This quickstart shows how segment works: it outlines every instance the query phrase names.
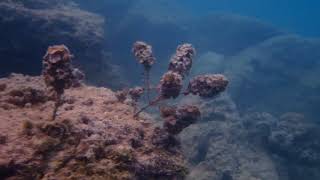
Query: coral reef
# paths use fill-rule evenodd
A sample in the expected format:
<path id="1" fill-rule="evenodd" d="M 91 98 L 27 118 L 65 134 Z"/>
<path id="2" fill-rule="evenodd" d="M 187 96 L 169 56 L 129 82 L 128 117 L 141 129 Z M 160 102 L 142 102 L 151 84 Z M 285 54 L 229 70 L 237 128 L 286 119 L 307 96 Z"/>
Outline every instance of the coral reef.
<path id="1" fill-rule="evenodd" d="M 133 107 L 117 100 L 115 93 L 108 89 L 84 85 L 77 87 L 66 89 L 62 98 L 62 103 L 57 114 L 55 121 L 48 121 L 48 113 L 55 104 L 47 92 L 45 83 L 42 77 L 35 77 L 13 74 L 8 78 L 0 79 L 0 84 L 7 84 L 0 93 L 0 179 L 182 179 L 188 173 L 185 163 L 177 145 L 173 151 L 154 143 L 155 138 L 160 138 L 161 134 L 155 134 L 157 128 L 153 127 L 152 121 L 147 115 L 133 120 Z M 23 97 L 31 91 L 39 92 L 40 96 L 26 96 L 22 102 L 31 105 L 23 106 L 5 100 L 12 98 L 12 91 L 16 95 L 22 93 Z M 41 97 L 41 101 L 36 100 Z"/>

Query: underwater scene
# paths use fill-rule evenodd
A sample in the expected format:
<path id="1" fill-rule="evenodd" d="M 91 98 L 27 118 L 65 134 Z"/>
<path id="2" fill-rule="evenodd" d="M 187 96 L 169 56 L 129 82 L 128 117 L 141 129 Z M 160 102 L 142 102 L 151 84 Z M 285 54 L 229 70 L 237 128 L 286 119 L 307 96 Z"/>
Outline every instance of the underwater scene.
<path id="1" fill-rule="evenodd" d="M 0 0 L 0 180 L 299 180 L 320 180 L 320 20 L 320 1 L 284 0 L 99 0 Z"/>

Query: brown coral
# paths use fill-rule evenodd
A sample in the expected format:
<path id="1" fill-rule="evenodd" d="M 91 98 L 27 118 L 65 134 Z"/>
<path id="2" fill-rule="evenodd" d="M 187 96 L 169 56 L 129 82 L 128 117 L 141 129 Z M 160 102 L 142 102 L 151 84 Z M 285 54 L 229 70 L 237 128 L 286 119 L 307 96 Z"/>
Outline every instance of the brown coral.
<path id="1" fill-rule="evenodd" d="M 61 94 L 65 91 L 63 90 L 71 87 L 72 83 L 73 75 L 72 71 L 73 71 L 71 64 L 72 55 L 67 47 L 63 45 L 59 45 L 55 46 L 50 46 L 47 51 L 43 59 L 43 72 L 42 72 L 45 82 L 48 87 L 53 89 L 57 94 Z"/>
<path id="2" fill-rule="evenodd" d="M 133 46 L 132 51 L 136 58 L 139 62 L 141 64 L 144 66 L 144 79 L 145 87 L 147 94 L 148 101 L 150 101 L 150 70 L 155 61 L 155 57 L 153 55 L 152 46 L 151 46 L 146 43 L 141 41 L 136 41 Z"/>
<path id="3" fill-rule="evenodd" d="M 42 74 L 44 78 L 45 83 L 50 90 L 54 93 L 56 101 L 53 113 L 52 119 L 55 119 L 58 107 L 61 105 L 61 97 L 64 92 L 64 90 L 69 88 L 73 85 L 78 84 L 77 80 L 77 76 L 81 78 L 80 71 L 74 70 L 71 63 L 72 56 L 69 50 L 66 46 L 62 45 L 58 45 L 54 46 L 50 46 L 47 51 L 43 59 L 43 70 Z"/>
<path id="4" fill-rule="evenodd" d="M 192 59 L 196 52 L 195 51 L 194 47 L 190 44 L 181 44 L 183 45 L 179 45 L 176 51 L 176 53 L 171 59 L 169 65 L 169 71 L 172 71 L 178 73 L 183 77 L 188 74 L 192 66 Z"/>
<path id="5" fill-rule="evenodd" d="M 184 129 L 194 123 L 198 120 L 201 114 L 199 108 L 195 106 L 191 105 L 187 105 L 177 108 L 174 114 L 173 114 L 172 108 L 170 112 L 172 113 L 172 114 L 166 117 L 165 118 L 164 126 L 165 130 L 171 134 L 178 134 Z"/>
<path id="6" fill-rule="evenodd" d="M 200 97 L 204 97 L 208 98 L 213 97 L 217 95 L 225 90 L 229 82 L 227 78 L 223 75 L 219 74 L 211 74 L 207 75 L 201 75 L 197 76 L 191 80 L 190 81 L 187 89 L 185 93 L 187 96 L 188 94 L 199 95 Z"/>
<path id="7" fill-rule="evenodd" d="M 179 74 L 174 72 L 168 71 L 170 72 L 165 73 L 160 81 L 160 96 L 163 98 L 167 99 L 171 98 L 175 98 L 179 96 L 183 85 L 182 82 L 182 76 Z"/>
<path id="8" fill-rule="evenodd" d="M 133 46 L 132 51 L 139 62 L 139 63 L 143 65 L 147 68 L 151 68 L 155 61 L 155 57 L 153 56 L 152 47 L 146 43 L 141 41 L 136 41 Z"/>
<path id="9" fill-rule="evenodd" d="M 140 87 L 137 87 L 129 89 L 129 92 L 128 92 L 132 100 L 134 100 L 136 102 L 139 100 L 142 95 L 144 91 L 144 89 Z"/>

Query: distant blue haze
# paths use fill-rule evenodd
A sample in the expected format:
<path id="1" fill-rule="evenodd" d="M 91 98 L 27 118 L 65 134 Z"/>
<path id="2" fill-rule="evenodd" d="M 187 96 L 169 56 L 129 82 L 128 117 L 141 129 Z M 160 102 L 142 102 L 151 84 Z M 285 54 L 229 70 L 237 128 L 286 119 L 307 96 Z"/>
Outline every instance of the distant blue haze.
<path id="1" fill-rule="evenodd" d="M 281 28 L 286 31 L 299 34 L 303 36 L 312 37 L 320 37 L 320 1 L 318 0 L 197 0 L 199 1 L 191 0 L 186 0 L 180 4 L 185 4 L 190 11 L 194 13 L 201 14 L 213 12 L 228 12 L 242 15 L 246 16 L 255 17 L 261 20 L 274 25 Z"/>

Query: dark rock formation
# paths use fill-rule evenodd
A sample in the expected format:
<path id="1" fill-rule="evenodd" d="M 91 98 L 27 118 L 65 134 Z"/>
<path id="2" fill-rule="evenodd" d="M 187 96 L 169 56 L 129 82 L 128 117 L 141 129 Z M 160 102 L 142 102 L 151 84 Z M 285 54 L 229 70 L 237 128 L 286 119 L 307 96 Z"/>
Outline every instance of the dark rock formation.
<path id="1" fill-rule="evenodd" d="M 301 114 L 293 113 L 288 113 L 281 116 L 275 127 L 273 128 L 271 133 L 268 139 L 269 147 L 271 151 L 285 157 L 288 161 L 292 161 L 300 164 L 304 164 L 312 166 L 316 166 L 320 167 L 320 127 L 312 123 L 307 121 Z"/>
<path id="2" fill-rule="evenodd" d="M 319 170 L 319 155 L 320 151 L 319 146 L 319 126 L 311 121 L 307 121 L 303 115 L 296 113 L 286 113 L 279 118 L 268 113 L 250 112 L 246 112 L 241 116 L 232 100 L 228 96 L 224 95 L 212 100 L 207 101 L 201 98 L 192 96 L 182 100 L 181 104 L 190 104 L 197 105 L 200 109 L 202 113 L 202 119 L 197 123 L 187 128 L 179 135 L 184 154 L 189 160 L 191 172 L 186 179 L 218 180 L 231 179 L 241 180 L 254 179 L 297 180 L 301 179 L 316 180 L 320 177 Z M 171 114 L 168 109 L 166 114 Z"/>
<path id="3" fill-rule="evenodd" d="M 1 68 L 0 72 L 0 76 L 5 76 L 12 72 L 17 72 L 31 74 L 39 74 L 41 67 L 41 58 L 49 45 L 58 44 L 64 44 L 73 48 L 70 50 L 76 54 L 77 65 L 86 72 L 88 80 L 93 83 L 100 84 L 111 84 L 107 79 L 117 76 L 112 67 L 104 56 L 102 50 L 104 35 L 104 19 L 99 16 L 82 10 L 72 4 L 72 1 L 66 1 L 56 0 L 52 1 L 38 0 L 22 0 L 14 1 L 6 0 L 0 2 L 0 25 L 1 29 L 0 34 L 1 41 L 0 46 L 0 59 L 3 59 L 0 63 Z M 98 78 L 99 76 L 104 78 Z"/>
<path id="4" fill-rule="evenodd" d="M 320 105 L 320 98 L 319 93 L 320 83 L 319 79 L 320 55 L 320 41 L 293 36 L 280 36 L 268 40 L 257 45 L 242 52 L 236 56 L 226 59 L 225 72 L 232 83 L 229 90 L 233 98 L 241 109 L 250 109 L 254 111 L 272 112 L 280 115 L 286 112 L 298 112 L 302 113 L 308 118 L 318 119 L 319 113 L 317 109 Z"/>
<path id="5" fill-rule="evenodd" d="M 198 123 L 184 130 L 180 136 L 183 150 L 191 165 L 191 171 L 187 178 L 187 179 L 214 180 L 223 180 L 227 178 L 236 180 L 261 179 L 271 179 L 275 180 L 279 179 L 276 168 L 271 158 L 266 151 L 250 143 L 247 138 L 246 132 L 241 122 L 241 118 L 231 99 L 226 96 L 222 96 L 212 101 L 205 101 L 192 96 L 190 100 L 184 100 L 183 104 L 192 103 L 199 106 L 204 118 Z"/>

